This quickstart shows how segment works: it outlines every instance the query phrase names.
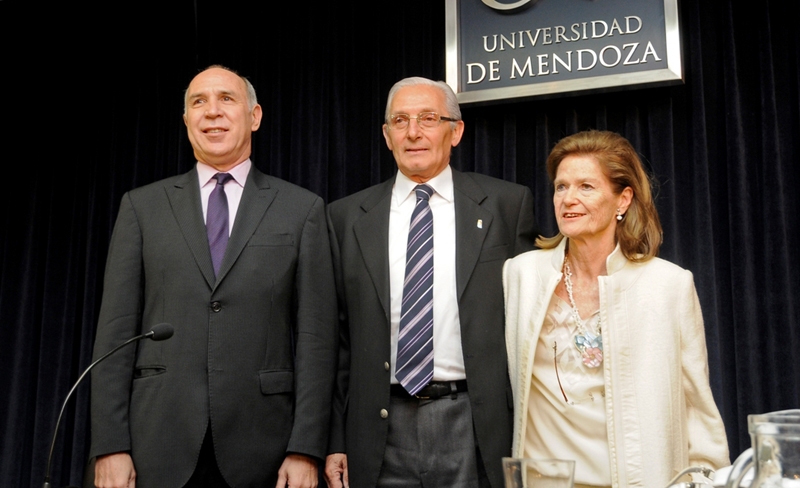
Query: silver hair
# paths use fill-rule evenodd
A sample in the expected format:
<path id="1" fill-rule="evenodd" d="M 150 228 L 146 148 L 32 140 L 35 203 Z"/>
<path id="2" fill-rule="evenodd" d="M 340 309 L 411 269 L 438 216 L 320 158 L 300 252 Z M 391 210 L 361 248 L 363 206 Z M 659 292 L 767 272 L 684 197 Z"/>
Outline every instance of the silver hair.
<path id="1" fill-rule="evenodd" d="M 198 74 L 211 69 L 221 69 L 232 73 L 239 77 L 244 83 L 246 87 L 246 95 L 249 109 L 251 112 L 257 104 L 257 96 L 253 85 L 248 79 L 232 69 L 222 65 L 211 65 L 199 72 Z M 184 92 L 184 116 L 187 112 L 188 96 L 188 86 Z"/>
<path id="2" fill-rule="evenodd" d="M 440 114 L 457 120 L 461 120 L 461 113 L 457 98 L 451 87 L 443 81 L 435 81 L 422 77 L 410 77 L 401 80 L 394 84 L 389 92 L 385 112 L 385 121 L 388 121 L 394 96 L 400 89 L 412 86 L 425 85 L 435 87 L 442 91 L 445 98 L 445 104 L 448 114 Z M 451 127 L 455 128 L 455 122 L 450 122 Z"/>

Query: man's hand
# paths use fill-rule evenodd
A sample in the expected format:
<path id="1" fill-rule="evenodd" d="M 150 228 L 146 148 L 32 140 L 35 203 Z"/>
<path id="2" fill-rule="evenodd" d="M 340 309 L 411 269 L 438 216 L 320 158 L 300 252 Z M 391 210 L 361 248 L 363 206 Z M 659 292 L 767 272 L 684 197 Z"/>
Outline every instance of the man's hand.
<path id="1" fill-rule="evenodd" d="M 340 453 L 336 453 L 327 456 L 325 470 L 325 478 L 329 488 L 349 488 L 349 480 L 347 460 L 346 454 Z"/>
<path id="2" fill-rule="evenodd" d="M 136 474 L 131 456 L 126 452 L 121 452 L 100 456 L 96 459 L 95 470 L 95 486 L 98 488 L 135 488 Z"/>
<path id="3" fill-rule="evenodd" d="M 275 488 L 316 488 L 318 484 L 317 467 L 316 460 L 307 456 L 298 454 L 288 454 L 278 472 L 278 481 Z"/>

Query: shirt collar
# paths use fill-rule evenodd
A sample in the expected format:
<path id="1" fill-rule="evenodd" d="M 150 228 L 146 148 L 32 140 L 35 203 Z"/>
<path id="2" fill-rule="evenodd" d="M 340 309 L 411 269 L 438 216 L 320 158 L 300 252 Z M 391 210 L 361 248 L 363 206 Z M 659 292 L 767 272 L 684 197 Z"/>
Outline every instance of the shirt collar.
<path id="1" fill-rule="evenodd" d="M 251 161 L 249 158 L 227 171 L 238 185 L 243 188 L 252 165 Z M 201 188 L 207 185 L 211 180 L 219 171 L 211 166 L 201 162 L 197 162 L 197 171 Z"/>
<path id="2" fill-rule="evenodd" d="M 448 202 L 452 203 L 454 198 L 454 191 L 452 175 L 452 170 L 448 164 L 438 175 L 424 183 L 432 188 L 437 196 L 444 198 Z M 406 199 L 415 194 L 414 189 L 419 183 L 412 180 L 405 175 L 400 171 L 398 171 L 392 193 L 393 198 L 397 206 L 402 205 Z"/>

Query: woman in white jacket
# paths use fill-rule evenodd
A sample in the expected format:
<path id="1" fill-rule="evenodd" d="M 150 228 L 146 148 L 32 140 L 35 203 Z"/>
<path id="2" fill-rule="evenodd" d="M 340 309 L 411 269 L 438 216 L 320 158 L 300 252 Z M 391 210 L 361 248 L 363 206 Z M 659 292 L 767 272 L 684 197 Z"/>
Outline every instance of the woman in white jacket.
<path id="1" fill-rule="evenodd" d="M 576 485 L 627 487 L 648 486 L 663 488 L 672 477 L 691 464 L 717 468 L 729 464 L 725 431 L 708 383 L 707 357 L 702 316 L 691 273 L 656 257 L 661 241 L 661 227 L 652 197 L 649 179 L 633 147 L 621 136 L 612 132 L 586 131 L 564 138 L 554 148 L 547 161 L 547 172 L 554 185 L 554 203 L 559 232 L 554 238 L 540 238 L 536 243 L 542 250 L 525 253 L 507 262 L 504 269 L 509 369 L 515 401 L 513 453 L 514 457 L 576 459 Z"/>

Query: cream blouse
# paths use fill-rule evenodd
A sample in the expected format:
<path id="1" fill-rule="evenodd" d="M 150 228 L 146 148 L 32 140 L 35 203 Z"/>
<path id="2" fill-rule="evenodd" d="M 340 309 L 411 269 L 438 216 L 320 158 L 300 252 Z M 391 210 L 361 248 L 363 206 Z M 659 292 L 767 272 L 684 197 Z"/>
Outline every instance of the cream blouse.
<path id="1" fill-rule="evenodd" d="M 528 411 L 528 428 L 525 433 L 524 454 L 526 458 L 575 460 L 575 483 L 611 486 L 611 481 L 605 409 L 605 388 L 602 367 L 591 368 L 583 364 L 580 351 L 576 347 L 574 342 L 578 329 L 572 316 L 570 305 L 554 293 L 551 298 L 536 346 Z M 596 312 L 584 322 L 584 328 L 593 334 L 597 333 L 600 312 Z"/>

